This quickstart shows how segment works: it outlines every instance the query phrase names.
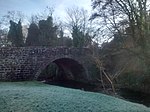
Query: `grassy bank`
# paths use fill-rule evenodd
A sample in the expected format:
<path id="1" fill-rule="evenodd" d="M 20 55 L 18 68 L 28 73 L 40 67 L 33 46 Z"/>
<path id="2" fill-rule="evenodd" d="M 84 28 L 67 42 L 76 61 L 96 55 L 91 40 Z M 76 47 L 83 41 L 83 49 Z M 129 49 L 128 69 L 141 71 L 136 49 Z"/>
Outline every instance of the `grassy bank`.
<path id="1" fill-rule="evenodd" d="M 43 84 L 39 82 L 0 82 L 0 111 L 3 112 L 150 112 L 150 108 L 148 108 L 142 105 L 125 101 L 120 99 L 105 95 L 99 93 L 85 92 L 80 90 L 70 89 L 49 85 Z"/>

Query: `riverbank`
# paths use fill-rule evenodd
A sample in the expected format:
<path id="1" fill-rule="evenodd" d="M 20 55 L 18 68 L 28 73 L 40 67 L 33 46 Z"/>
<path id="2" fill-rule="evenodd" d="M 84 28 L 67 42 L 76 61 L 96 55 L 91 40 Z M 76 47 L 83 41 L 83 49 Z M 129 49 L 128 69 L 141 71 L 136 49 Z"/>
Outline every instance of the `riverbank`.
<path id="1" fill-rule="evenodd" d="M 40 82 L 0 82 L 0 110 L 3 112 L 131 112 L 150 112 L 150 108 L 148 108 L 142 105 L 126 101 L 110 96 L 99 93 L 88 92 L 80 90 L 70 89 L 67 88 L 50 85 L 44 84 Z"/>

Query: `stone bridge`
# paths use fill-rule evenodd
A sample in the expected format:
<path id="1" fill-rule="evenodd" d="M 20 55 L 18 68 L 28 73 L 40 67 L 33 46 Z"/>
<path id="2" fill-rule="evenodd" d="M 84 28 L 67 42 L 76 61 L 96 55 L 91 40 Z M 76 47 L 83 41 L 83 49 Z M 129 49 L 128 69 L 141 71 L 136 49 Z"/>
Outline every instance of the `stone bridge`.
<path id="1" fill-rule="evenodd" d="M 87 48 L 74 48 L 58 47 L 54 48 L 48 47 L 8 47 L 4 48 L 0 48 L 0 81 L 10 81 L 29 80 L 37 80 L 41 72 L 52 62 L 59 66 L 61 69 L 65 69 L 73 74 L 75 80 L 82 80 L 87 81 L 91 80 L 91 76 L 92 76 L 90 69 L 91 67 L 90 63 L 91 63 L 90 57 L 91 53 L 89 49 Z"/>

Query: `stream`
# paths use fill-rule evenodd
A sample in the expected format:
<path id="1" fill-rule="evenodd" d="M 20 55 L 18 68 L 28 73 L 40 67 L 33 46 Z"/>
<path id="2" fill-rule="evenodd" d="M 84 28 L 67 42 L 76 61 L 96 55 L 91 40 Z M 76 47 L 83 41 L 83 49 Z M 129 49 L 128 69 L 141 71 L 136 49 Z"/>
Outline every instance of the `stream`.
<path id="1" fill-rule="evenodd" d="M 129 89 L 127 89 L 123 88 L 125 89 L 121 89 L 116 93 L 119 95 L 124 98 L 124 99 L 128 101 L 137 103 L 145 105 L 145 106 L 150 107 L 150 94 L 148 94 L 144 93 L 131 90 Z"/>
<path id="2" fill-rule="evenodd" d="M 150 107 L 150 94 L 146 94 L 141 92 L 137 92 L 129 89 L 119 89 L 117 92 L 117 94 L 123 98 L 125 100 L 136 103 L 142 104 L 148 107 Z M 93 85 L 85 83 L 72 80 L 65 80 L 60 81 L 54 81 L 46 82 L 47 84 L 59 86 L 64 87 L 76 89 L 80 89 L 81 90 L 94 92 L 98 92 L 100 91 L 95 91 L 95 88 L 97 88 Z"/>

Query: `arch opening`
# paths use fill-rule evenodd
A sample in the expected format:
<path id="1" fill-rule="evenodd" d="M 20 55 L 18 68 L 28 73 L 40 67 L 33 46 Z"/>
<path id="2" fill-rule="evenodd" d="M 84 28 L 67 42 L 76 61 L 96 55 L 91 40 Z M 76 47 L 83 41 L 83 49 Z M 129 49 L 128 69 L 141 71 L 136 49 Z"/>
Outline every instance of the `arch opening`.
<path id="1" fill-rule="evenodd" d="M 50 63 L 41 73 L 38 78 L 38 80 L 43 81 L 46 83 L 50 84 L 55 85 L 66 87 L 78 89 L 81 89 L 88 90 L 92 88 L 92 85 L 88 84 L 86 75 L 87 76 L 85 68 L 79 63 L 75 60 L 68 58 L 59 58 L 61 59 L 57 59 Z"/>

